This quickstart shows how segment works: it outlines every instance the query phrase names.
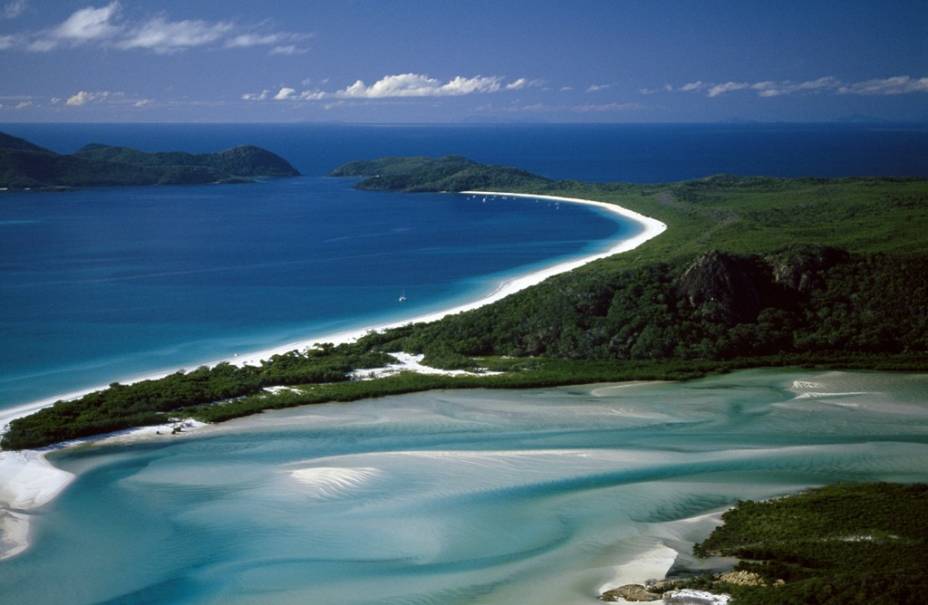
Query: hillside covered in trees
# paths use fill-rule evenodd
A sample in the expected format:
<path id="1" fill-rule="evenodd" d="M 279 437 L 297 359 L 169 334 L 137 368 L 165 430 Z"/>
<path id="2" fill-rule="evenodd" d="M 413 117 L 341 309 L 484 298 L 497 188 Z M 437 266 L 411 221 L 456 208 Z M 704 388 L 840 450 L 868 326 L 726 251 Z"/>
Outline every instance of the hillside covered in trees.
<path id="1" fill-rule="evenodd" d="M 740 574 L 722 574 L 720 578 L 696 578 L 679 583 L 731 594 L 739 605 L 771 605 L 783 603 L 814 603 L 824 605 L 879 603 L 921 603 L 928 588 L 928 574 L 924 562 L 928 556 L 928 484 L 903 485 L 890 483 L 833 485 L 766 502 L 743 501 L 722 516 L 724 523 L 695 548 L 696 555 L 732 556 L 741 559 L 736 568 Z"/>
<path id="2" fill-rule="evenodd" d="M 149 153 L 128 148 L 94 144 L 86 145 L 74 154 L 63 155 L 33 144 L 23 139 L 0 133 L 0 187 L 8 189 L 47 189 L 92 186 L 195 184 L 234 182 L 261 177 L 279 177 L 298 176 L 299 172 L 280 156 L 255 146 L 241 146 L 215 153 L 197 154 L 178 152 Z"/>
<path id="3" fill-rule="evenodd" d="M 460 156 L 445 156 L 440 158 L 418 157 L 390 157 L 367 161 L 350 162 L 332 171 L 329 176 L 342 177 L 365 177 L 355 185 L 360 189 L 371 190 L 418 192 L 464 191 L 469 189 L 494 188 L 507 191 L 515 189 L 546 187 L 550 184 L 550 180 L 516 168 L 481 164 Z"/>
<path id="4" fill-rule="evenodd" d="M 392 175 L 390 186 L 381 177 L 363 187 L 403 190 L 464 190 L 478 188 L 551 194 L 615 203 L 665 222 L 669 230 L 634 250 L 597 261 L 517 293 L 497 303 L 428 324 L 413 325 L 367 336 L 356 343 L 275 357 L 259 368 L 220 366 L 127 386 L 118 385 L 13 422 L 2 443 L 4 448 L 33 447 L 65 439 L 185 416 L 217 421 L 273 408 L 336 400 L 340 401 L 433 388 L 520 387 L 632 379 L 680 379 L 742 367 L 797 365 L 849 368 L 928 370 L 928 184 L 919 178 L 787 179 L 721 176 L 664 185 L 596 184 L 552 181 L 508 168 L 486 167 L 463 159 L 385 159 L 338 173 Z M 484 367 L 504 372 L 493 376 L 437 376 L 403 375 L 368 381 L 351 380 L 353 370 L 383 366 L 384 355 L 398 351 L 425 354 L 425 364 L 449 368 Z M 287 385 L 295 389 L 268 394 L 266 386 Z M 480 175 L 480 183 L 459 177 L 462 172 Z M 512 179 L 526 179 L 524 186 L 513 185 Z"/>

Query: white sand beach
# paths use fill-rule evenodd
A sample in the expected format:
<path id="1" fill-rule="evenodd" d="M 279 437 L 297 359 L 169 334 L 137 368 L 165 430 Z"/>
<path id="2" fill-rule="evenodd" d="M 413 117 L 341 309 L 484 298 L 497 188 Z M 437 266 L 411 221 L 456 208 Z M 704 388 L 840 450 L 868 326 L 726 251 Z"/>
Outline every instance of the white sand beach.
<path id="1" fill-rule="evenodd" d="M 29 511 L 40 507 L 53 499 L 75 479 L 72 474 L 54 467 L 46 460 L 43 452 L 29 451 L 19 452 L 0 452 L 0 560 L 17 555 L 28 547 L 29 527 Z"/>

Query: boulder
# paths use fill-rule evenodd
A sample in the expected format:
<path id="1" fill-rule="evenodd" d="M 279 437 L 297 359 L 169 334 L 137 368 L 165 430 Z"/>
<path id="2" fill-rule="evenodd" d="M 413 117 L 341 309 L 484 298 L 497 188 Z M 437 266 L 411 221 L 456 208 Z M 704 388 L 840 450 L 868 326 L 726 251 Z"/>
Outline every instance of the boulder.
<path id="1" fill-rule="evenodd" d="M 742 586 L 764 586 L 767 584 L 760 575 L 754 572 L 738 570 L 723 573 L 718 576 L 718 580 L 725 583 Z"/>
<path id="2" fill-rule="evenodd" d="M 659 600 L 662 594 L 649 591 L 645 586 L 638 584 L 629 584 L 613 589 L 609 590 L 600 595 L 600 600 L 607 602 L 617 602 L 620 598 L 627 601 L 638 602 L 643 602 Z"/>

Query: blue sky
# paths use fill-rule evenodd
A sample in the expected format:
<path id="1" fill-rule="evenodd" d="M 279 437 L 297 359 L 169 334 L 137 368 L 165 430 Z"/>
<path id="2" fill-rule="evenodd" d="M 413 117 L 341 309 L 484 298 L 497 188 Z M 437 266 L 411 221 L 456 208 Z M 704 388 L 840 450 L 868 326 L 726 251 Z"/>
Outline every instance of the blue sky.
<path id="1" fill-rule="evenodd" d="M 45 121 L 383 122 L 705 122 L 734 120 L 827 121 L 857 114 L 892 120 L 928 120 L 928 1 L 817 2 L 689 1 L 535 1 L 243 0 L 95 0 L 0 0 L 0 122 Z"/>

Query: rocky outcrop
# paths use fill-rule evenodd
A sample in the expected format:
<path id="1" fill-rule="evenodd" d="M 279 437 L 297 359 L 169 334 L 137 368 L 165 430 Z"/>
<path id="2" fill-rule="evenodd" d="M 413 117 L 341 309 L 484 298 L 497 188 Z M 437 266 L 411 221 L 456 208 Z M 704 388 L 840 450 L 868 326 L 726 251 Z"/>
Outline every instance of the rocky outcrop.
<path id="1" fill-rule="evenodd" d="M 600 600 L 607 602 L 617 602 L 620 598 L 632 602 L 648 602 L 661 599 L 663 593 L 657 592 L 652 592 L 646 587 L 640 584 L 628 584 L 605 592 L 600 595 Z"/>
<path id="2" fill-rule="evenodd" d="M 720 582 L 742 586 L 766 586 L 766 583 L 758 573 L 748 571 L 739 570 L 735 571 L 731 571 L 720 574 L 717 578 Z"/>
<path id="3" fill-rule="evenodd" d="M 765 261 L 770 265 L 774 282 L 784 288 L 804 294 L 808 293 L 824 284 L 824 272 L 833 266 L 848 259 L 848 252 L 834 248 L 819 246 L 798 246 L 765 257 Z"/>
<path id="4" fill-rule="evenodd" d="M 717 251 L 712 251 L 701 255 L 684 271 L 677 281 L 677 293 L 687 302 L 702 313 L 730 324 L 753 321 L 763 306 L 765 297 L 772 282 L 767 266 L 756 257 L 739 256 Z"/>
<path id="5" fill-rule="evenodd" d="M 706 317 L 722 321 L 730 325 L 754 321 L 762 309 L 769 307 L 788 308 L 797 304 L 815 289 L 824 287 L 826 271 L 849 258 L 847 251 L 819 246 L 798 246 L 765 256 L 743 256 L 717 251 L 711 251 L 698 256 L 677 279 L 676 288 L 677 294 L 684 302 Z"/>

